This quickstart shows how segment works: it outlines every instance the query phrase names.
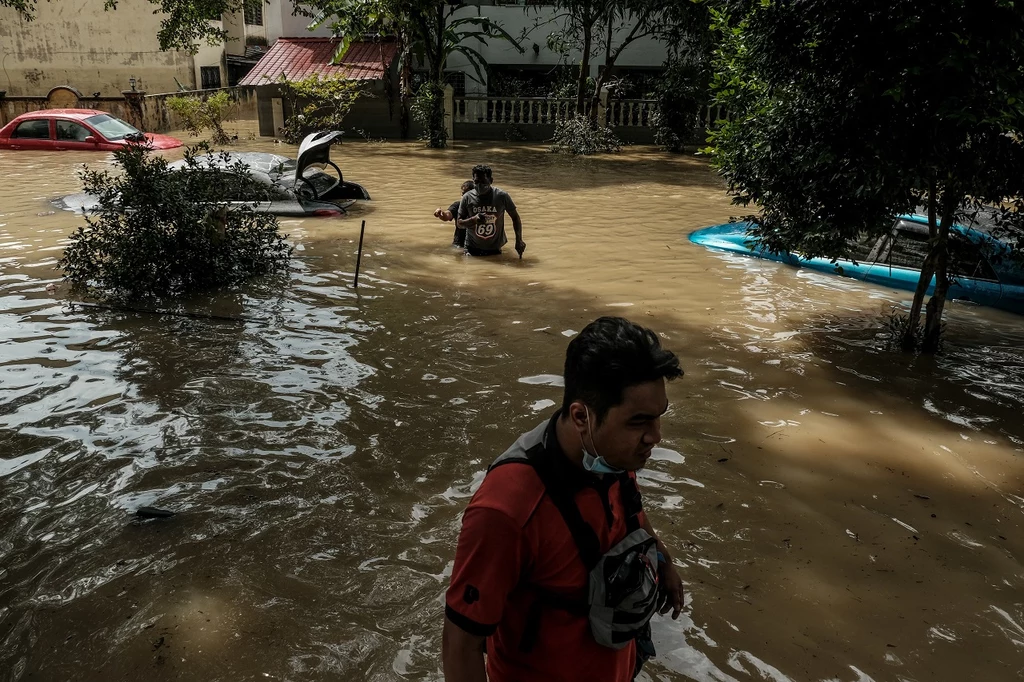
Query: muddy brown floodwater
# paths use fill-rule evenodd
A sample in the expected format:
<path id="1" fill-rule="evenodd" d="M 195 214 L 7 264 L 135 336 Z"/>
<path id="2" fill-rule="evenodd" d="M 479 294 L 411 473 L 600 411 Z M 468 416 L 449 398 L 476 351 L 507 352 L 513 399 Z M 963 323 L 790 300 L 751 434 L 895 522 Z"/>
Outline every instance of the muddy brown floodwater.
<path id="1" fill-rule="evenodd" d="M 1018 680 L 1024 675 L 1024 369 L 1022 317 L 955 303 L 949 309 L 946 348 L 937 359 L 887 353 L 883 314 L 909 294 L 706 250 L 686 241 L 689 230 L 726 220 L 732 212 L 720 182 L 702 161 L 638 148 L 610 158 L 571 162 L 536 147 L 468 145 L 437 153 L 414 144 L 350 142 L 335 153 L 347 177 L 365 185 L 373 197 L 346 217 L 283 221 L 297 255 L 289 275 L 189 303 L 190 309 L 238 317 L 238 321 L 190 319 L 67 307 L 68 292 L 53 269 L 64 239 L 82 220 L 47 203 L 51 197 L 77 191 L 76 166 L 110 162 L 105 154 L 0 152 L 0 664 L 2 680 L 438 680 L 442 605 L 462 510 L 491 459 L 554 409 L 564 348 L 572 334 L 599 314 L 622 314 L 657 329 L 688 372 L 671 386 L 663 443 L 640 480 L 653 523 L 674 550 L 687 587 L 687 610 L 678 621 L 655 619 L 657 658 L 644 673 L 651 680 L 898 681 Z M 430 214 L 457 198 L 459 184 L 477 162 L 488 162 L 525 217 L 526 257 L 473 260 L 450 250 L 451 229 Z M 360 219 L 367 221 L 362 287 L 350 289 Z M 142 504 L 175 510 L 173 519 L 138 522 L 132 514 Z M 242 140 L 239 148 L 293 153 L 294 147 Z"/>

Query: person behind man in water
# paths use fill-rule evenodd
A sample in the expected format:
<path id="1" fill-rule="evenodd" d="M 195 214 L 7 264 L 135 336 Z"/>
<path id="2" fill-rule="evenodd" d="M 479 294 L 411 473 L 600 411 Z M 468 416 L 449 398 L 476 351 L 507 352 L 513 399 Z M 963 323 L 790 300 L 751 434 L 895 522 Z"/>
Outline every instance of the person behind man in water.
<path id="1" fill-rule="evenodd" d="M 526 248 L 526 244 L 522 238 L 522 222 L 512 199 L 505 191 L 492 186 L 492 169 L 485 165 L 477 165 L 472 170 L 474 188 L 463 195 L 460 203 L 457 225 L 466 229 L 466 250 L 469 255 L 476 256 L 500 255 L 502 246 L 507 243 L 504 226 L 504 218 L 506 211 L 512 220 L 516 239 L 515 248 L 521 258 Z"/>
<path id="2" fill-rule="evenodd" d="M 458 212 L 461 199 L 453 203 L 447 209 L 437 208 L 434 213 L 435 217 L 445 222 L 457 221 Z M 465 240 L 466 228 L 461 227 L 456 223 L 452 245 L 463 249 L 465 245 Z M 474 187 L 473 181 L 465 181 L 461 187 L 461 194 L 463 195 Z"/>
<path id="3" fill-rule="evenodd" d="M 521 437 L 493 463 L 464 513 L 446 603 L 442 642 L 443 668 L 446 682 L 630 682 L 654 653 L 649 622 L 656 611 L 677 618 L 684 607 L 683 585 L 666 546 L 655 533 L 643 508 L 635 472 L 645 466 L 661 436 L 661 416 L 669 409 L 665 383 L 684 374 L 674 353 L 662 348 L 656 333 L 622 318 L 604 317 L 590 323 L 569 345 L 565 357 L 563 402 L 560 411 Z"/>

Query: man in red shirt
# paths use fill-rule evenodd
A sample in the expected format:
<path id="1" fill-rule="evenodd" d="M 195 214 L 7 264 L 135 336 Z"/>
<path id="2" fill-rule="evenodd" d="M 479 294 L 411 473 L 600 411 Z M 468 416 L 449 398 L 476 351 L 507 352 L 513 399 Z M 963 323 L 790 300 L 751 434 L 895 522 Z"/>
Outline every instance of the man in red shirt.
<path id="1" fill-rule="evenodd" d="M 443 666 L 447 682 L 555 682 L 576 680 L 592 682 L 630 682 L 650 653 L 648 620 L 655 610 L 677 617 L 683 608 L 683 588 L 668 551 L 655 534 L 642 508 L 634 473 L 644 466 L 661 437 L 659 420 L 668 407 L 665 382 L 683 375 L 676 356 L 661 347 L 656 333 L 621 318 L 601 318 L 590 324 L 569 344 L 565 360 L 563 405 L 558 413 L 521 438 L 494 463 L 464 514 L 450 586 L 447 592 L 443 642 Z"/>

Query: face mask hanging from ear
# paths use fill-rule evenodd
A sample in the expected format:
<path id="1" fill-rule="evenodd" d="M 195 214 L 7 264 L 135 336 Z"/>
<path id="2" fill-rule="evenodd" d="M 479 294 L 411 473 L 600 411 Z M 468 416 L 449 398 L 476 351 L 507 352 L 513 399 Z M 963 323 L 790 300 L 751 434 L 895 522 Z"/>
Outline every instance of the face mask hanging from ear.
<path id="1" fill-rule="evenodd" d="M 624 470 L 613 467 L 599 455 L 595 455 L 590 453 L 585 444 L 581 435 L 581 443 L 583 454 L 583 466 L 586 471 L 596 474 L 619 474 L 624 473 Z M 593 442 L 592 424 L 589 413 L 589 408 L 585 407 L 587 415 L 588 432 Z"/>

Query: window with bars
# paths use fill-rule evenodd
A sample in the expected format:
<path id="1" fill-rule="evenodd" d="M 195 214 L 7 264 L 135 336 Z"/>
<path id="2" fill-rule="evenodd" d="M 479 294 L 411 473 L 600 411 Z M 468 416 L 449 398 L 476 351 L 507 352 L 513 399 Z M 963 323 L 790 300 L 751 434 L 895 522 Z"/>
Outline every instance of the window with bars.
<path id="1" fill-rule="evenodd" d="M 221 87 L 221 74 L 219 66 L 200 66 L 201 78 L 201 85 L 202 89 L 215 89 Z"/>
<path id="2" fill-rule="evenodd" d="M 466 96 L 466 74 L 461 71 L 449 71 L 444 74 L 445 83 L 450 85 L 453 87 L 455 96 L 462 97 Z"/>
<path id="3" fill-rule="evenodd" d="M 246 25 L 259 26 L 264 26 L 263 11 L 263 4 L 264 0 L 247 0 L 244 7 L 244 20 Z"/>

